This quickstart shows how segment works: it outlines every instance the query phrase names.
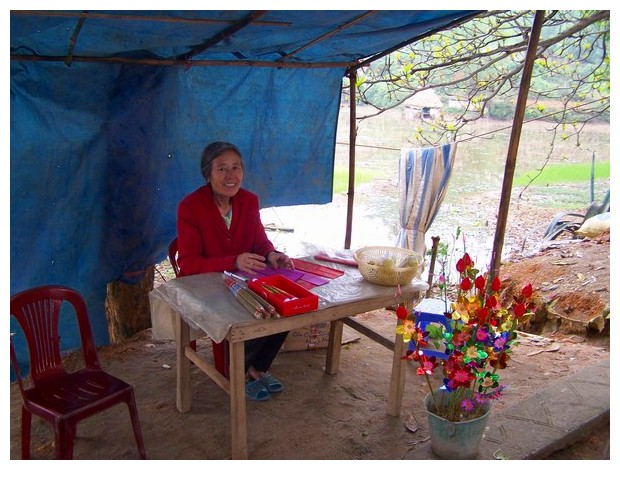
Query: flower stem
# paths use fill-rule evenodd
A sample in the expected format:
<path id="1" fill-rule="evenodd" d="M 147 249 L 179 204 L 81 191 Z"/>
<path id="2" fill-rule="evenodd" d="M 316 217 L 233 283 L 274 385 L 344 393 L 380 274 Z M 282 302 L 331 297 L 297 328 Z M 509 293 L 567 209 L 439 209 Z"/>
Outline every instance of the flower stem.
<path id="1" fill-rule="evenodd" d="M 434 389 L 430 381 L 429 374 L 425 372 L 425 377 L 432 397 L 435 408 L 435 411 L 438 415 L 440 411 L 439 407 L 435 393 Z"/>

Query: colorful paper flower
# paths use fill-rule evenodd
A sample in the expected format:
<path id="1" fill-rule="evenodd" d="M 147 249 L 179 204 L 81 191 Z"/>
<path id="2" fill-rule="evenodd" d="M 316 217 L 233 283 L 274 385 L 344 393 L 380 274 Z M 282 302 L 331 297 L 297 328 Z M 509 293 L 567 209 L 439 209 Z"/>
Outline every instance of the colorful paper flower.
<path id="1" fill-rule="evenodd" d="M 425 376 L 432 395 L 435 391 L 430 376 L 442 366 L 444 388 L 451 394 L 449 403 L 441 409 L 436 402 L 437 413 L 451 421 L 459 421 L 465 413 L 475 416 L 479 406 L 500 396 L 504 386 L 499 383 L 499 371 L 507 367 L 512 352 L 511 348 L 517 337 L 516 329 L 520 321 L 533 313 L 535 307 L 532 301 L 533 291 L 531 284 L 524 286 L 518 296 L 514 298 L 511 304 L 503 305 L 500 299 L 501 280 L 496 277 L 488 284 L 488 274 L 479 274 L 470 256 L 466 253 L 455 264 L 460 276 L 457 286 L 456 301 L 452 302 L 445 316 L 451 324 L 451 330 L 429 337 L 429 332 L 418 328 L 413 310 L 400 305 L 396 310 L 396 314 L 401 323 L 395 331 L 403 335 L 403 340 L 410 343 L 407 353 L 402 359 L 418 362 L 417 375 Z M 449 358 L 439 359 L 422 354 L 422 349 L 432 342 L 436 346 L 441 343 Z"/>

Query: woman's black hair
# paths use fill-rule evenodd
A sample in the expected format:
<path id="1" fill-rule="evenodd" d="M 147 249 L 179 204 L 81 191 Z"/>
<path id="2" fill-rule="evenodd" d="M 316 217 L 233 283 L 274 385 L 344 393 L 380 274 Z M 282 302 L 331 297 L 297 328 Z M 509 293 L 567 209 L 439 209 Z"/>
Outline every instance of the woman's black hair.
<path id="1" fill-rule="evenodd" d="M 226 151 L 233 151 L 240 156 L 242 169 L 244 167 L 243 158 L 240 151 L 237 146 L 231 143 L 218 141 L 211 143 L 205 147 L 201 159 L 201 173 L 208 183 L 212 167 L 213 160 Z"/>

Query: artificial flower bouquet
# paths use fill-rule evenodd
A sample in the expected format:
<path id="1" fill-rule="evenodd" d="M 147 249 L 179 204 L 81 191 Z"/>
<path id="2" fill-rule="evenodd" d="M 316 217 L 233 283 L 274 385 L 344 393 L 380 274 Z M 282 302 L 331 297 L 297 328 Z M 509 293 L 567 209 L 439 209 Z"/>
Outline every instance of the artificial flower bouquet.
<path id="1" fill-rule="evenodd" d="M 520 322 L 533 313 L 535 308 L 531 300 L 533 291 L 531 284 L 524 286 L 520 294 L 503 306 L 501 299 L 501 283 L 499 278 L 489 279 L 487 274 L 480 274 L 467 252 L 456 264 L 456 269 L 460 276 L 455 300 L 444 315 L 451 321 L 452 333 L 439 328 L 423 330 L 417 326 L 414 312 L 403 305 L 397 306 L 396 313 L 400 321 L 396 331 L 411 345 L 403 359 L 418 362 L 417 374 L 425 377 L 433 399 L 434 414 L 453 422 L 466 421 L 482 415 L 481 405 L 500 396 L 504 387 L 499 380 L 499 371 L 506 367 L 517 339 L 516 329 Z M 449 393 L 449 402 L 440 402 L 437 396 L 437 388 L 432 385 L 431 376 L 440 366 L 443 372 L 443 389 Z M 436 349 L 445 347 L 446 359 L 426 355 L 421 351 L 432 341 Z"/>

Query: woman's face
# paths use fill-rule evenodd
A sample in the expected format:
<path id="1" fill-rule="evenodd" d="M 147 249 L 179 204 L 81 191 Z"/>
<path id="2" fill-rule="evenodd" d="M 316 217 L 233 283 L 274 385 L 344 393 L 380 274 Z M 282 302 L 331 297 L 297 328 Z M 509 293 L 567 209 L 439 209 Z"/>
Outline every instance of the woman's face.
<path id="1" fill-rule="evenodd" d="M 230 198 L 236 194 L 241 186 L 243 179 L 243 169 L 241 159 L 239 155 L 233 151 L 225 151 L 213 160 L 210 177 L 210 181 L 214 194 L 216 195 Z"/>

